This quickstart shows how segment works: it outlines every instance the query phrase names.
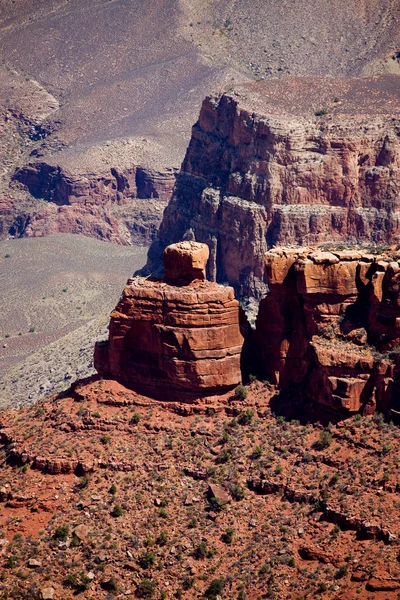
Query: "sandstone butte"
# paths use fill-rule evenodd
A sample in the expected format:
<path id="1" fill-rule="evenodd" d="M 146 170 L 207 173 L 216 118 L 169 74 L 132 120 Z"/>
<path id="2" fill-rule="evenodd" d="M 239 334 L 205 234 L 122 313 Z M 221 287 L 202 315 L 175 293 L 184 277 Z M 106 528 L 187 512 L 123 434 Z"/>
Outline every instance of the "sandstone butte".
<path id="1" fill-rule="evenodd" d="M 186 241 L 168 247 L 164 254 L 165 275 L 163 280 L 140 277 L 130 278 L 120 300 L 111 316 L 108 341 L 95 344 L 94 366 L 101 376 L 114 379 L 140 392 L 164 399 L 180 400 L 224 392 L 235 387 L 241 380 L 240 360 L 243 341 L 239 324 L 239 302 L 235 299 L 233 288 L 205 281 L 205 269 L 209 253 L 208 245 Z"/>
<path id="2" fill-rule="evenodd" d="M 204 100 L 198 121 L 193 127 L 191 140 L 170 202 L 164 214 L 159 233 L 149 252 L 147 273 L 155 273 L 160 266 L 162 252 L 166 245 L 186 238 L 209 244 L 208 278 L 212 281 L 229 282 L 241 296 L 263 296 L 267 290 L 263 257 L 268 247 L 295 244 L 307 246 L 329 242 L 396 244 L 400 237 L 400 92 L 397 76 L 380 76 L 371 78 L 305 78 L 288 77 L 245 85 Z"/>

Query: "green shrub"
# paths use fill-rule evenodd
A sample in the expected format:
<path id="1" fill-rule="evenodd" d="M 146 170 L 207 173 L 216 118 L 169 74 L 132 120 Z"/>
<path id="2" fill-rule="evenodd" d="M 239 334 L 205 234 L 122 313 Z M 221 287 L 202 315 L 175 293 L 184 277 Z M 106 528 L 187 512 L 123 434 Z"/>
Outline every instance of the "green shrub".
<path id="1" fill-rule="evenodd" d="M 204 593 L 204 597 L 205 596 L 210 600 L 216 600 L 216 597 L 221 594 L 222 591 L 224 587 L 225 583 L 223 579 L 214 579 L 210 584 Z"/>
<path id="2" fill-rule="evenodd" d="M 248 425 L 252 422 L 254 415 L 254 411 L 250 409 L 244 410 L 246 411 L 241 412 L 239 416 L 238 417 L 237 422 L 241 425 Z"/>
<path id="3" fill-rule="evenodd" d="M 151 567 L 155 562 L 156 557 L 154 553 L 150 551 L 151 552 L 146 552 L 140 557 L 139 562 L 140 566 L 144 569 L 147 569 Z"/>
<path id="4" fill-rule="evenodd" d="M 120 517 L 123 513 L 124 512 L 122 508 L 119 504 L 116 504 L 111 512 L 111 517 L 112 515 L 115 519 L 116 518 Z"/>
<path id="5" fill-rule="evenodd" d="M 257 445 L 253 450 L 251 456 L 251 458 L 255 460 L 260 458 L 262 455 L 263 451 L 261 446 Z"/>
<path id="6" fill-rule="evenodd" d="M 243 401 L 247 399 L 248 393 L 247 389 L 242 385 L 240 383 L 235 389 L 235 397 L 239 400 Z"/>
<path id="7" fill-rule="evenodd" d="M 231 544 L 232 543 L 235 531 L 233 527 L 228 527 L 226 531 L 222 536 L 222 541 L 227 544 Z"/>
<path id="8" fill-rule="evenodd" d="M 54 533 L 54 538 L 62 541 L 66 541 L 68 537 L 69 531 L 69 527 L 65 525 L 63 525 L 57 527 Z"/>
<path id="9" fill-rule="evenodd" d="M 203 559 L 207 557 L 208 549 L 206 541 L 202 541 L 197 547 L 195 550 L 194 555 L 196 559 Z"/>
<path id="10" fill-rule="evenodd" d="M 184 590 L 188 590 L 193 587 L 195 581 L 195 577 L 186 576 L 183 581 L 182 583 L 182 587 Z"/>
<path id="11" fill-rule="evenodd" d="M 344 577 L 347 576 L 348 572 L 348 565 L 341 565 L 336 574 L 336 578 L 339 579 Z"/>
<path id="12" fill-rule="evenodd" d="M 167 544 L 168 540 L 168 532 L 165 530 L 164 529 L 158 537 L 156 541 L 159 546 L 164 546 Z"/>
<path id="13" fill-rule="evenodd" d="M 156 583 L 153 580 L 146 578 L 145 578 L 141 580 L 136 589 L 136 596 L 140 598 L 153 598 L 156 587 Z"/>
<path id="14" fill-rule="evenodd" d="M 321 432 L 321 433 L 318 445 L 320 449 L 327 449 L 331 444 L 333 439 L 331 434 L 327 431 L 326 431 Z"/>
<path id="15" fill-rule="evenodd" d="M 116 484 L 112 484 L 108 491 L 108 493 L 111 493 L 109 494 L 115 495 L 117 491 L 117 489 L 115 485 Z"/>
<path id="16" fill-rule="evenodd" d="M 218 464 L 223 464 L 227 462 L 231 459 L 232 455 L 232 452 L 230 448 L 223 448 L 214 461 Z"/>
<path id="17" fill-rule="evenodd" d="M 330 485 L 334 485 L 338 482 L 339 478 L 339 474 L 337 473 L 336 473 L 331 477 L 330 481 Z"/>
<path id="18" fill-rule="evenodd" d="M 138 424 L 141 418 L 140 414 L 136 413 L 134 413 L 129 422 L 130 425 L 133 425 Z"/>
<path id="19" fill-rule="evenodd" d="M 63 583 L 65 587 L 69 587 L 73 589 L 78 593 L 85 591 L 89 589 L 91 583 L 91 579 L 82 571 L 79 575 L 75 574 L 68 574 L 65 579 Z"/>
<path id="20" fill-rule="evenodd" d="M 244 499 L 246 494 L 245 489 L 239 484 L 232 484 L 229 488 L 231 496 L 236 500 L 239 501 Z"/>

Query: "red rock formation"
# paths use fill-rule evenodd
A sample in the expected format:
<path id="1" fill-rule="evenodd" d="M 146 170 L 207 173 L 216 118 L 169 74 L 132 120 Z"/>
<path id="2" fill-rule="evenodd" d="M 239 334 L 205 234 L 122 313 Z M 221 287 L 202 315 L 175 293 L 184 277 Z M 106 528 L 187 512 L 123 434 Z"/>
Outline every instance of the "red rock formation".
<path id="1" fill-rule="evenodd" d="M 183 397 L 193 397 L 226 391 L 241 382 L 240 357 L 243 340 L 239 327 L 239 303 L 234 297 L 234 289 L 202 280 L 208 256 L 208 248 L 202 244 L 186 242 L 167 249 L 165 253 L 165 264 L 170 283 L 138 277 L 129 280 L 119 303 L 111 315 L 109 342 L 95 344 L 95 369 L 103 376 L 113 378 L 132 388 L 163 399 L 175 399 Z M 186 285 L 178 285 L 177 280 L 186 280 Z M 189 275 L 201 278 L 188 281 Z"/>
<path id="2" fill-rule="evenodd" d="M 392 252 L 386 256 L 370 255 L 356 251 L 339 251 L 325 252 L 302 249 L 277 248 L 266 253 L 266 267 L 270 291 L 261 303 L 257 321 L 257 335 L 265 371 L 270 381 L 284 388 L 294 383 L 303 383 L 305 398 L 338 410 L 372 412 L 376 406 L 384 410 L 397 398 L 396 382 L 399 378 L 399 358 L 396 350 L 400 342 L 399 331 L 396 325 L 400 315 L 398 279 L 398 255 Z M 394 351 L 385 353 L 389 349 Z"/>
<path id="3" fill-rule="evenodd" d="M 120 170 L 115 167 L 106 172 L 80 174 L 69 171 L 58 165 L 53 165 L 43 162 L 36 162 L 25 165 L 16 171 L 15 179 L 25 185 L 33 195 L 60 205 L 79 203 L 80 204 L 94 204 L 99 205 L 113 203 L 127 204 L 129 198 L 158 198 L 165 201 L 169 199 L 175 182 L 174 171 L 170 169 L 163 172 L 157 172 L 137 166 Z"/>
<path id="4" fill-rule="evenodd" d="M 153 271 L 166 244 L 185 238 L 208 243 L 211 254 L 208 274 L 220 281 L 227 281 L 245 295 L 261 295 L 265 288 L 263 257 L 267 245 L 298 243 L 306 245 L 340 239 L 381 243 L 394 243 L 400 239 L 399 214 L 400 169 L 399 116 L 399 90 L 397 78 L 388 76 L 369 79 L 283 78 L 240 87 L 236 91 L 204 99 L 198 123 L 192 129 L 192 137 L 172 199 L 164 214 L 160 235 L 149 254 L 149 272 Z"/>
<path id="5" fill-rule="evenodd" d="M 42 162 L 36 162 L 25 165 L 16 171 L 14 178 L 25 186 L 33 196 L 47 201 L 47 205 L 41 204 L 24 212 L 21 208 L 5 201 L 5 209 L 0 204 L 0 222 L 6 234 L 9 230 L 13 236 L 39 237 L 53 233 L 78 233 L 123 244 L 149 244 L 154 237 L 162 217 L 162 213 L 171 194 L 175 179 L 173 168 L 158 172 L 136 166 L 120 170 L 113 168 L 106 172 L 80 174 L 71 172 L 58 165 L 52 165 Z"/>

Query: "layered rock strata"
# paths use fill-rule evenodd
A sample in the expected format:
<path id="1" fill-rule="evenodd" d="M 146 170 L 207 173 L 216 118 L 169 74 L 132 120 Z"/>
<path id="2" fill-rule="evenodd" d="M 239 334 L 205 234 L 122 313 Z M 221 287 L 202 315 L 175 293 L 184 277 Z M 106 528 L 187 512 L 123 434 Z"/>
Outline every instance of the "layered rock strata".
<path id="1" fill-rule="evenodd" d="M 275 384 L 285 389 L 296 383 L 302 385 L 305 398 L 338 410 L 372 412 L 376 407 L 385 410 L 400 397 L 400 289 L 398 283 L 400 275 L 399 253 L 394 252 L 381 255 L 368 254 L 361 251 L 325 251 L 308 249 L 277 248 L 266 253 L 265 261 L 270 291 L 260 304 L 256 330 L 265 374 Z"/>
<path id="2" fill-rule="evenodd" d="M 125 385 L 141 392 L 163 399 L 192 398 L 226 391 L 236 386 L 241 381 L 240 358 L 243 341 L 239 326 L 239 303 L 234 297 L 234 289 L 203 280 L 208 254 L 208 246 L 193 242 L 184 242 L 165 249 L 166 280 L 157 280 L 141 277 L 130 279 L 115 310 L 111 313 L 109 341 L 96 344 L 94 365 L 100 375 L 118 380 Z"/>
<path id="3" fill-rule="evenodd" d="M 170 196 L 175 182 L 175 173 L 173 169 L 157 171 L 136 166 L 121 169 L 113 168 L 107 171 L 80 174 L 70 171 L 58 165 L 51 165 L 45 162 L 34 162 L 23 166 L 16 171 L 14 179 L 26 187 L 34 197 L 45 201 L 32 208 L 24 215 L 19 211 L 18 217 L 9 226 L 9 233 L 15 236 L 38 237 L 54 233 L 78 233 L 123 244 L 134 243 L 148 245 L 154 238 L 161 220 L 163 211 Z"/>
<path id="4" fill-rule="evenodd" d="M 193 127 L 192 136 L 172 198 L 164 214 L 158 238 L 149 252 L 148 272 L 154 272 L 159 267 L 162 250 L 167 244 L 183 239 L 192 239 L 209 244 L 211 257 L 208 267 L 209 279 L 230 282 L 241 294 L 262 296 L 266 288 L 263 256 L 268 246 L 287 244 L 314 244 L 337 239 L 355 242 L 395 243 L 400 238 L 400 94 L 397 77 L 388 76 L 368 79 L 288 78 L 242 86 L 235 91 L 205 98 L 198 121 Z"/>

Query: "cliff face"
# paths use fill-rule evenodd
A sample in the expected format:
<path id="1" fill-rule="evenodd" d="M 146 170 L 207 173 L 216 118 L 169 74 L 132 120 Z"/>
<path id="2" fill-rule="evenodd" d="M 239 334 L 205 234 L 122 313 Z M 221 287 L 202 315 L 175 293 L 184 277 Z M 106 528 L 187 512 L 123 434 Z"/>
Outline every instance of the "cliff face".
<path id="1" fill-rule="evenodd" d="M 26 187 L 32 196 L 46 201 L 28 212 L 24 218 L 15 223 L 11 234 L 32 237 L 42 236 L 51 233 L 78 233 L 123 244 L 133 243 L 140 244 L 149 244 L 155 236 L 162 217 L 162 213 L 171 194 L 175 180 L 175 174 L 173 169 L 157 171 L 136 166 L 118 169 L 114 168 L 104 171 L 80 174 L 57 165 L 52 165 L 45 162 L 34 162 L 23 166 L 16 171 L 14 179 Z"/>
<path id="2" fill-rule="evenodd" d="M 297 250 L 278 248 L 266 253 L 266 267 L 270 291 L 261 302 L 257 322 L 257 335 L 265 374 L 275 384 L 284 389 L 296 383 L 302 385 L 305 399 L 337 410 L 355 412 L 361 409 L 368 413 L 378 408 L 385 411 L 399 396 L 400 340 L 399 267 L 398 254 L 378 256 L 355 251 L 339 251 L 325 252 L 302 249 Z"/>
<path id="3" fill-rule="evenodd" d="M 159 235 L 149 254 L 148 270 L 153 272 L 160 263 L 160 253 L 166 244 L 186 237 L 207 243 L 211 252 L 209 277 L 228 282 L 245 295 L 261 295 L 265 289 L 263 257 L 266 247 L 281 244 L 313 244 L 338 239 L 360 242 L 395 243 L 400 237 L 399 193 L 400 189 L 399 92 L 396 77 L 382 77 L 371 79 L 326 80 L 289 78 L 244 86 L 233 92 L 204 99 L 198 123 L 193 127 L 191 140 L 173 196 L 165 212 Z"/>

